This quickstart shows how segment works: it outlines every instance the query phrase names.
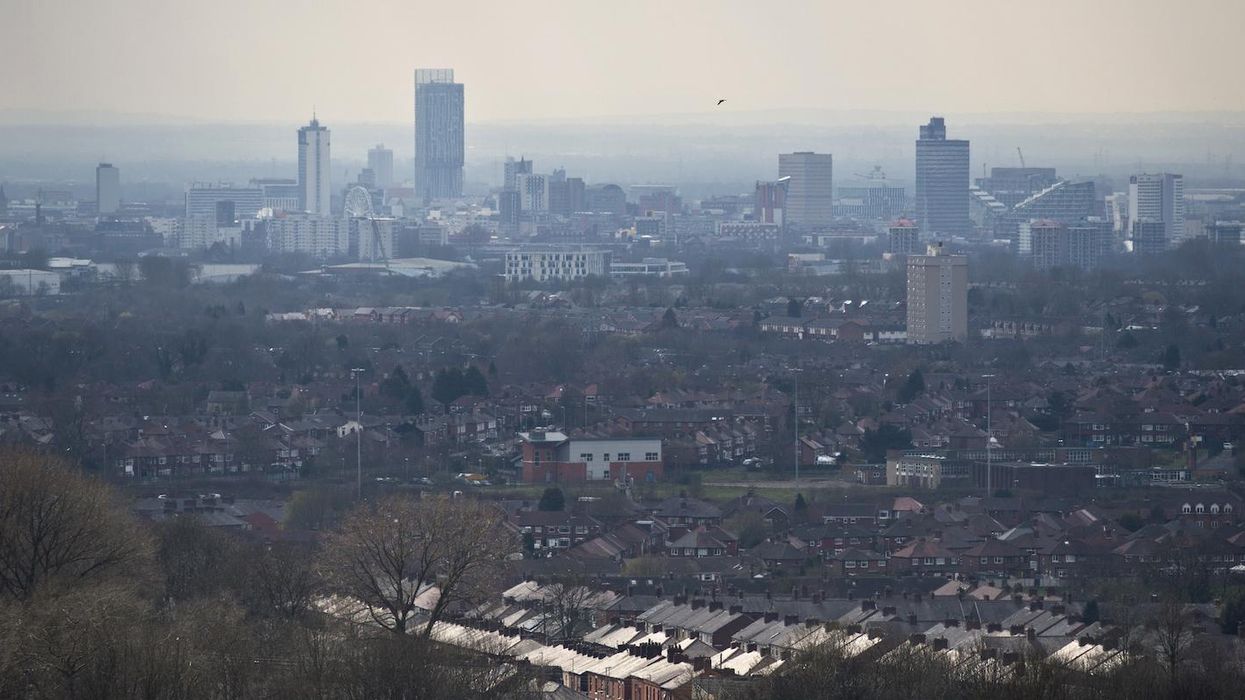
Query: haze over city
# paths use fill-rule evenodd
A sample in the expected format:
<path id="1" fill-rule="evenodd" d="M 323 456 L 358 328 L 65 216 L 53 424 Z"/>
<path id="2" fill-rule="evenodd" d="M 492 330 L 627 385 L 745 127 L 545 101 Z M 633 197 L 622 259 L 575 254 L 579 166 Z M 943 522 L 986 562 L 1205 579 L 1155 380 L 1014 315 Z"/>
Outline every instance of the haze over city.
<path id="1" fill-rule="evenodd" d="M 478 700 L 831 700 L 837 698 L 1237 698 L 1245 681 L 1245 113 L 1240 1 L 858 2 L 246 2 L 8 1 L 0 11 L 0 308 L 0 697 Z"/>

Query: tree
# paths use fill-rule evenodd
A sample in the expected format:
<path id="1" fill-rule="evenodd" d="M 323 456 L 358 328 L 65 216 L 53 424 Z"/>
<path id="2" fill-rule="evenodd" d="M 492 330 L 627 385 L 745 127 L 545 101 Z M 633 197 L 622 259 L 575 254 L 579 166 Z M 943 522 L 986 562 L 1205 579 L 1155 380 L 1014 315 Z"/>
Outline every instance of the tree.
<path id="1" fill-rule="evenodd" d="M 755 511 L 747 510 L 739 513 L 724 523 L 725 529 L 735 535 L 738 539 L 739 546 L 746 549 L 757 545 L 764 541 L 770 533 L 770 529 L 761 514 Z"/>
<path id="2" fill-rule="evenodd" d="M 663 330 L 677 329 L 680 325 L 676 314 L 673 308 L 668 307 L 664 313 L 662 319 L 660 326 Z"/>
<path id="3" fill-rule="evenodd" d="M 1097 600 L 1091 599 L 1083 606 L 1082 613 L 1082 619 L 1085 624 L 1092 624 L 1098 621 L 1100 617 L 1099 606 Z"/>
<path id="4" fill-rule="evenodd" d="M 907 449 L 912 447 L 910 431 L 898 427 L 892 424 L 886 423 L 875 430 L 867 429 L 860 439 L 860 448 L 866 460 L 875 463 L 883 461 L 888 450 L 895 449 Z"/>
<path id="5" fill-rule="evenodd" d="M 462 391 L 467 395 L 486 397 L 489 395 L 489 391 L 487 381 L 484 376 L 476 366 L 472 365 L 463 375 Z"/>
<path id="6" fill-rule="evenodd" d="M 898 402 L 906 404 L 910 402 L 924 392 L 926 388 L 921 370 L 917 367 L 908 377 L 904 384 L 900 389 L 897 395 Z"/>
<path id="7" fill-rule="evenodd" d="M 787 307 L 787 316 L 794 318 L 801 318 L 803 305 L 801 301 L 793 297 L 789 299 Z"/>
<path id="8" fill-rule="evenodd" d="M 1245 590 L 1238 588 L 1232 590 L 1232 594 L 1225 599 L 1222 611 L 1220 616 L 1222 632 L 1227 635 L 1238 635 L 1241 629 L 1241 625 L 1245 624 Z"/>
<path id="9" fill-rule="evenodd" d="M 1178 346 L 1174 344 L 1169 344 L 1163 355 L 1162 361 L 1164 369 L 1168 371 L 1175 371 L 1179 369 L 1181 364 L 1181 354 Z"/>
<path id="10" fill-rule="evenodd" d="M 150 552 L 149 541 L 109 487 L 81 474 L 58 458 L 5 448 L 0 456 L 0 596 L 21 601 L 27 600 L 45 587 L 90 583 L 130 573 L 146 562 Z"/>
<path id="11" fill-rule="evenodd" d="M 548 512 L 563 511 L 565 507 L 565 498 L 561 489 L 555 486 L 546 488 L 541 497 L 538 506 L 538 510 Z"/>
<path id="12" fill-rule="evenodd" d="M 438 592 L 427 596 L 427 621 L 421 632 L 426 637 L 450 605 L 480 597 L 498 580 L 500 564 L 514 548 L 497 510 L 481 502 L 459 499 L 433 498 L 416 501 L 396 494 L 373 504 L 360 505 L 345 518 L 340 531 L 328 537 L 318 570 L 331 590 L 344 598 L 343 616 L 353 620 L 370 622 L 404 636 L 413 617 L 421 611 L 416 600 L 435 586 Z"/>

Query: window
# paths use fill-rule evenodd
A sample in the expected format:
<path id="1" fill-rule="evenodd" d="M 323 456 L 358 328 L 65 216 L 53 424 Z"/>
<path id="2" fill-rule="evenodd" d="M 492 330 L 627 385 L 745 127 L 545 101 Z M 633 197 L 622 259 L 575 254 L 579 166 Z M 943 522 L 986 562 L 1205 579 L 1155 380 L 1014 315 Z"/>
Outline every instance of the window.
<path id="1" fill-rule="evenodd" d="M 844 563 L 844 567 L 849 569 L 857 567 L 855 560 L 846 560 Z"/>
<path id="2" fill-rule="evenodd" d="M 1213 514 L 1218 514 L 1220 510 L 1218 504 L 1212 504 L 1210 508 L 1210 512 Z"/>
<path id="3" fill-rule="evenodd" d="M 930 557 L 926 557 L 923 562 L 924 564 L 928 566 L 932 566 L 934 563 L 934 558 Z"/>
<path id="4" fill-rule="evenodd" d="M 1076 556 L 1072 554 L 1068 554 L 1064 556 L 1065 563 L 1075 563 L 1076 559 Z"/>
<path id="5" fill-rule="evenodd" d="M 1196 513 L 1201 514 L 1205 512 L 1205 506 L 1200 503 L 1196 505 L 1195 511 Z"/>
<path id="6" fill-rule="evenodd" d="M 980 558 L 980 562 L 978 562 L 982 565 L 985 565 L 989 563 L 989 558 L 984 556 Z"/>
<path id="7" fill-rule="evenodd" d="M 659 461 L 659 452 L 646 452 L 645 457 L 645 461 L 652 462 Z"/>
<path id="8" fill-rule="evenodd" d="M 942 565 L 946 563 L 945 562 L 944 558 L 940 557 L 938 557 L 936 561 L 938 565 Z"/>
<path id="9" fill-rule="evenodd" d="M 878 568 L 885 568 L 887 564 L 887 560 L 878 560 L 877 564 Z"/>
<path id="10" fill-rule="evenodd" d="M 1186 503 L 1187 504 L 1183 504 L 1181 509 L 1183 514 L 1189 514 L 1191 511 L 1191 507 L 1190 505 Z"/>
<path id="11" fill-rule="evenodd" d="M 1223 511 L 1226 515 L 1230 513 L 1234 510 L 1231 504 L 1225 504 L 1223 507 Z"/>
<path id="12" fill-rule="evenodd" d="M 610 453 L 603 453 L 603 461 L 606 462 L 612 461 L 610 459 Z"/>
<path id="13" fill-rule="evenodd" d="M 629 452 L 620 452 L 617 456 L 617 461 L 622 462 L 628 462 L 631 460 Z"/>
<path id="14" fill-rule="evenodd" d="M 994 559 L 994 563 L 997 564 L 1003 564 L 1004 560 L 1005 559 L 1001 556 L 995 556 Z"/>
<path id="15" fill-rule="evenodd" d="M 585 462 L 592 462 L 594 455 L 591 453 L 580 453 L 580 461 Z"/>

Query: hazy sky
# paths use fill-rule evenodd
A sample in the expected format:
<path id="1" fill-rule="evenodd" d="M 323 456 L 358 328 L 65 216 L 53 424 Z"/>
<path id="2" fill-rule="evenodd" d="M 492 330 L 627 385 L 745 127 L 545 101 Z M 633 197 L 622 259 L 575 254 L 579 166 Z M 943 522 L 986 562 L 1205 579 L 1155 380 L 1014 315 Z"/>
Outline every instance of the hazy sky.
<path id="1" fill-rule="evenodd" d="M 413 67 L 453 67 L 466 86 L 468 121 L 712 111 L 718 97 L 729 99 L 723 109 L 848 109 L 917 110 L 933 113 L 1030 111 L 1069 112 L 1243 110 L 1241 30 L 1245 23 L 1243 0 L 884 0 L 786 0 L 737 2 L 548 0 L 517 2 L 390 0 L 343 2 L 297 0 L 0 0 L 0 40 L 6 63 L 0 87 L 0 110 L 92 110 L 228 120 L 299 122 L 315 107 L 325 122 L 401 122 L 411 118 Z"/>

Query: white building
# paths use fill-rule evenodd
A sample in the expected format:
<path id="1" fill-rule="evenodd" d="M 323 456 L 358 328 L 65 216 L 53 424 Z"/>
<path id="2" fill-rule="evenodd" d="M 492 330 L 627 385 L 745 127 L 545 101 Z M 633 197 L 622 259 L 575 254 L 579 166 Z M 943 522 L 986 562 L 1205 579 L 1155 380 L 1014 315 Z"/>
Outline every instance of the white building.
<path id="1" fill-rule="evenodd" d="M 527 173 L 515 175 L 516 186 L 520 196 L 520 210 L 526 212 L 542 212 L 548 210 L 548 175 Z"/>
<path id="2" fill-rule="evenodd" d="M 686 263 L 660 258 L 645 258 L 640 262 L 610 262 L 610 275 L 616 278 L 651 277 L 667 278 L 687 274 L 689 270 Z"/>
<path id="3" fill-rule="evenodd" d="M 571 248 L 556 248 L 541 250 L 519 250 L 506 253 L 504 277 L 507 282 L 530 280 L 541 282 L 552 280 L 568 281 L 581 279 L 591 276 L 605 276 L 610 269 L 610 252 L 602 250 Z"/>
<path id="4" fill-rule="evenodd" d="M 186 250 L 194 250 L 210 248 L 218 243 L 228 248 L 238 248 L 241 244 L 242 225 L 236 224 L 223 226 L 219 224 L 215 216 L 208 216 L 196 215 L 187 218 L 182 224 L 176 239 L 176 247 Z"/>
<path id="5" fill-rule="evenodd" d="M 205 216 L 216 217 L 218 204 L 222 202 L 231 202 L 234 210 L 234 219 L 254 218 L 264 205 L 264 193 L 260 187 L 236 187 L 227 183 L 214 184 L 208 183 L 193 183 L 186 191 L 186 207 L 185 214 L 187 218 L 194 216 Z"/>
<path id="6" fill-rule="evenodd" d="M 301 127 L 298 131 L 298 169 L 301 205 L 302 211 L 324 216 L 330 215 L 331 180 L 330 173 L 330 131 L 314 118 L 308 126 Z"/>
<path id="7" fill-rule="evenodd" d="M 779 155 L 779 178 L 790 178 L 787 185 L 783 216 L 786 224 L 808 228 L 824 227 L 833 223 L 832 209 L 833 203 L 833 163 L 831 154 L 820 154 L 812 152 L 796 152 Z"/>
<path id="8" fill-rule="evenodd" d="M 115 214 L 120 208 L 120 185 L 119 170 L 114 166 L 108 163 L 100 163 L 96 170 L 96 191 L 97 211 L 99 215 Z"/>
<path id="9" fill-rule="evenodd" d="M 1134 175 L 1130 177 L 1128 207 L 1130 232 L 1137 222 L 1163 222 L 1164 239 L 1168 248 L 1179 245 L 1185 237 L 1185 209 L 1183 191 L 1183 178 L 1181 174 L 1160 173 Z"/>
<path id="10" fill-rule="evenodd" d="M 56 272 L 41 270 L 23 269 L 0 270 L 0 298 L 11 295 L 22 296 L 28 296 L 60 293 L 61 276 Z"/>
<path id="11" fill-rule="evenodd" d="M 349 249 L 349 236 L 347 220 L 311 214 L 291 214 L 272 219 L 267 221 L 267 238 L 269 250 L 280 253 L 302 253 L 321 258 L 329 258 L 345 255 Z"/>

